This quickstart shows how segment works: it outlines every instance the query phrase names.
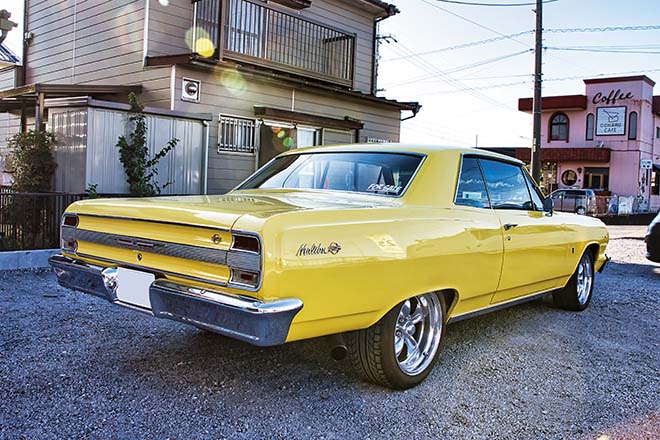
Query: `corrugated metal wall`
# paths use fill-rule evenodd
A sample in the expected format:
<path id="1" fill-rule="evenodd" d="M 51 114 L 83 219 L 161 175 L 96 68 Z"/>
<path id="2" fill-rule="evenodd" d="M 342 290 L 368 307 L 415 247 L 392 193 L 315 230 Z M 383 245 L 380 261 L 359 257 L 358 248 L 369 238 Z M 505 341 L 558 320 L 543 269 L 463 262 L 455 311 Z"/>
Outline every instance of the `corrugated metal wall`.
<path id="1" fill-rule="evenodd" d="M 97 191 L 101 193 L 128 193 L 129 190 L 123 167 L 119 160 L 119 150 L 116 146 L 119 136 L 126 133 L 129 114 L 123 111 L 97 108 L 74 109 L 51 109 L 51 128 L 58 138 L 56 153 L 58 167 L 55 187 L 55 191 L 83 192 L 89 184 L 98 184 Z M 177 138 L 179 142 L 173 151 L 159 162 L 157 181 L 160 185 L 172 182 L 161 194 L 200 194 L 202 187 L 202 164 L 204 137 L 204 127 L 201 121 L 163 116 L 147 115 L 149 155 L 152 156 L 163 148 L 170 139 Z"/>
<path id="2" fill-rule="evenodd" d="M 55 147 L 55 158 L 58 165 L 55 175 L 55 191 L 74 193 L 84 192 L 86 186 L 84 170 L 86 166 L 87 126 L 87 109 L 77 109 L 52 113 L 51 126 L 57 140 Z"/>

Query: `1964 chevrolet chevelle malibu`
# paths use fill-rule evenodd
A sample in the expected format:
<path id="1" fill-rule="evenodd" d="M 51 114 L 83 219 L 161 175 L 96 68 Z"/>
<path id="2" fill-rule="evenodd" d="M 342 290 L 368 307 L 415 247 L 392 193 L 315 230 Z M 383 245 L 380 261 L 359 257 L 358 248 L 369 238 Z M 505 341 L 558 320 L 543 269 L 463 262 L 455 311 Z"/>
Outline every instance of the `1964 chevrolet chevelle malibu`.
<path id="1" fill-rule="evenodd" d="M 261 346 L 341 333 L 351 362 L 372 382 L 399 389 L 418 385 L 429 373 L 437 358 L 446 323 L 551 294 L 558 307 L 576 311 L 585 309 L 591 300 L 594 274 L 605 266 L 608 232 L 598 219 L 552 211 L 552 199 L 545 199 L 519 161 L 497 154 L 471 149 L 386 144 L 321 147 L 289 151 L 277 157 L 227 195 L 79 201 L 67 208 L 61 227 L 62 254 L 50 258 L 60 284 L 154 316 L 176 320 Z"/>

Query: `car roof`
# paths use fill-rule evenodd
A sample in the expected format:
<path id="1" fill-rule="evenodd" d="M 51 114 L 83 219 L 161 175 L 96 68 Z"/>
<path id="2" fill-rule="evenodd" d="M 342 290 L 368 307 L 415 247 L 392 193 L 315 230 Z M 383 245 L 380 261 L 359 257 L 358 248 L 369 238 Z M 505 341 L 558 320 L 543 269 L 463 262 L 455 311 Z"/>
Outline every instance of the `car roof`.
<path id="1" fill-rule="evenodd" d="M 468 147 L 445 146 L 422 144 L 390 143 L 360 143 L 356 144 L 347 144 L 309 147 L 293 149 L 281 154 L 284 155 L 305 153 L 344 152 L 376 152 L 399 153 L 410 153 L 423 154 L 428 156 L 432 156 L 439 153 L 453 153 L 457 155 L 466 154 L 472 154 L 510 162 L 518 164 L 523 164 L 523 162 L 515 158 L 486 150 Z"/>

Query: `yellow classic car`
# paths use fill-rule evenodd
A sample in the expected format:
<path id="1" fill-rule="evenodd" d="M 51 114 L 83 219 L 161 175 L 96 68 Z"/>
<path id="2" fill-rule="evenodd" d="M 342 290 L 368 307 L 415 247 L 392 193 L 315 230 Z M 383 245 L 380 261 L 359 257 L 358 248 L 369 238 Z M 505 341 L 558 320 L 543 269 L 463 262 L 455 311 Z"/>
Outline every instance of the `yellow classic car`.
<path id="1" fill-rule="evenodd" d="M 179 321 L 263 347 L 328 335 L 336 342 L 332 351 L 337 358 L 347 355 L 362 374 L 372 382 L 401 390 L 417 385 L 430 373 L 448 323 L 552 294 L 557 307 L 578 312 L 586 308 L 591 300 L 594 274 L 605 266 L 608 231 L 599 219 L 552 211 L 552 199 L 544 198 L 520 161 L 495 153 L 467 148 L 412 146 L 397 144 L 365 145 L 360 144 L 291 150 L 276 157 L 228 194 L 220 195 L 79 201 L 68 207 L 61 225 L 61 253 L 50 260 L 62 286 L 99 296 L 115 304 L 158 317 Z"/>

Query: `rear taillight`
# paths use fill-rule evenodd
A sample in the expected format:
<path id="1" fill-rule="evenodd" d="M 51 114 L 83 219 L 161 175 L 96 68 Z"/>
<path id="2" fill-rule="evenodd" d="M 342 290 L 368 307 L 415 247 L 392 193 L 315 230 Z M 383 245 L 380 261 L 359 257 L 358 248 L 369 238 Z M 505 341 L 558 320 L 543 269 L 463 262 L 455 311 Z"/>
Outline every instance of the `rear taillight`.
<path id="1" fill-rule="evenodd" d="M 253 290 L 258 289 L 260 283 L 262 268 L 261 244 L 258 236 L 246 234 L 233 234 L 232 244 L 227 255 L 227 264 L 230 269 L 230 276 L 229 285 L 238 288 Z"/>
<path id="2" fill-rule="evenodd" d="M 260 247 L 259 240 L 255 236 L 241 235 L 234 235 L 233 243 L 231 248 L 237 250 L 258 253 L 260 252 Z"/>
<path id="3" fill-rule="evenodd" d="M 62 218 L 61 226 L 60 231 L 60 237 L 61 249 L 65 251 L 76 252 L 78 248 L 78 243 L 75 237 L 76 235 L 76 229 L 79 223 L 79 219 L 77 215 L 69 213 L 65 213 Z"/>

